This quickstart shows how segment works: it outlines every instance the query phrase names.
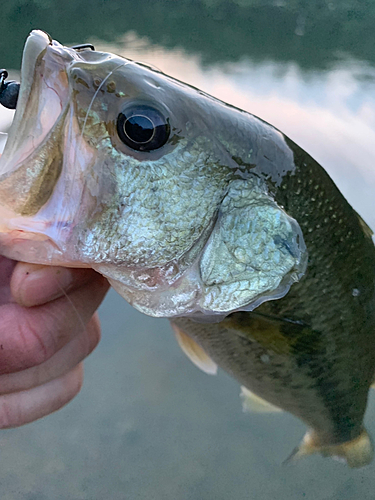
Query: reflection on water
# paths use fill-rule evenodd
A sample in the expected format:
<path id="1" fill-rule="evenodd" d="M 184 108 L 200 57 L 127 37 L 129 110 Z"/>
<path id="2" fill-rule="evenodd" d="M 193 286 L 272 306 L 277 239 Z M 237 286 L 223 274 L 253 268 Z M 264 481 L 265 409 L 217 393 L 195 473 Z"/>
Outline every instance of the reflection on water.
<path id="1" fill-rule="evenodd" d="M 67 498 L 80 499 L 124 498 L 222 500 L 226 499 L 271 498 L 328 500 L 373 499 L 374 482 L 372 466 L 359 472 L 351 471 L 339 464 L 315 456 L 292 467 L 280 467 L 281 463 L 304 433 L 304 426 L 290 415 L 245 415 L 241 413 L 238 384 L 222 373 L 215 377 L 207 377 L 187 361 L 173 340 L 167 321 L 148 318 L 137 313 L 112 292 L 102 307 L 103 342 L 86 363 L 86 383 L 80 396 L 61 412 L 23 428 L 2 433 L 0 483 L 4 500 Z M 374 229 L 373 196 L 375 185 L 373 167 L 375 136 L 375 70 L 367 63 L 344 59 L 326 71 L 303 71 L 294 63 L 256 62 L 246 57 L 235 63 L 218 63 L 202 66 L 200 58 L 179 50 L 167 51 L 134 37 L 126 48 L 96 42 L 96 48 L 113 51 L 150 64 L 223 100 L 249 111 L 274 124 L 305 149 L 327 169 L 351 203 Z M 375 436 L 374 403 L 371 399 L 366 426 Z M 1 111 L 1 129 L 5 130 L 11 117 Z"/>
<path id="2" fill-rule="evenodd" d="M 189 53 L 200 53 L 207 64 L 217 61 L 235 61 L 246 55 L 257 61 L 270 59 L 284 62 L 294 61 L 304 68 L 325 68 L 343 54 L 348 53 L 357 58 L 375 62 L 375 3 L 358 0 L 305 1 L 301 0 L 177 0 L 159 0 L 155 2 L 140 0 L 135 5 L 133 0 L 90 0 L 70 0 L 63 2 L 59 0 L 18 0 L 18 2 L 2 2 L 3 35 L 0 39 L 0 50 L 4 67 L 12 67 L 19 58 L 26 31 L 37 27 L 54 34 L 55 39 L 77 43 L 96 37 L 109 41 L 115 41 L 130 30 L 135 30 L 139 35 L 149 37 L 152 43 L 170 48 L 183 47 Z"/>

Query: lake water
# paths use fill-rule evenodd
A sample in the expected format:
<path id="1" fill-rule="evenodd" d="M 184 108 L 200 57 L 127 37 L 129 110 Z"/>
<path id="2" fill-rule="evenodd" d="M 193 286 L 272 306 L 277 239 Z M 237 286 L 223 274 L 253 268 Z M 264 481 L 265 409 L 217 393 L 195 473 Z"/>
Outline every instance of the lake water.
<path id="1" fill-rule="evenodd" d="M 180 351 L 167 320 L 152 319 L 136 312 L 111 290 L 100 310 L 103 332 L 102 342 L 86 362 L 86 380 L 81 393 L 72 403 L 54 415 L 19 429 L 2 431 L 0 435 L 0 496 L 2 500 L 100 500 L 104 499 L 191 500 L 298 500 L 365 500 L 374 498 L 375 484 L 374 464 L 359 470 L 351 470 L 340 463 L 314 456 L 291 466 L 280 465 L 305 433 L 305 425 L 287 413 L 266 415 L 242 413 L 238 384 L 221 371 L 216 377 L 210 377 L 199 371 Z M 187 2 L 139 2 L 137 9 L 128 2 L 67 2 L 66 9 L 46 1 L 20 2 L 18 10 L 11 6 L 5 8 L 0 47 L 5 60 L 0 64 L 17 74 L 23 40 L 31 28 L 42 28 L 64 44 L 92 42 L 96 48 L 110 51 L 150 64 L 227 102 L 253 113 L 279 128 L 323 165 L 352 205 L 374 230 L 375 226 L 374 194 L 375 190 L 375 68 L 369 48 L 375 46 L 368 24 L 375 13 L 359 16 L 357 2 L 344 15 L 334 1 L 317 11 L 295 7 L 289 2 L 270 7 L 270 2 Z M 371 395 L 366 418 L 367 429 L 375 437 L 375 400 Z M 12 113 L 0 109 L 0 130 L 5 131 L 11 122 Z M 341 28 L 334 27 L 338 18 Z"/>

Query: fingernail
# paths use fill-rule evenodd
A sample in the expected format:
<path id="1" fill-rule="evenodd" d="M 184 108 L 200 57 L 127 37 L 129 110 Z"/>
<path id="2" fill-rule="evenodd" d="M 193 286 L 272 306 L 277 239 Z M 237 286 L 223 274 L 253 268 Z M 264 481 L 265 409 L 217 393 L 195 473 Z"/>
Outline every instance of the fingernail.
<path id="1" fill-rule="evenodd" d="M 62 267 L 54 267 L 20 263 L 16 267 L 11 282 L 11 288 L 13 297 L 20 305 L 28 307 L 39 305 L 49 302 L 58 298 L 65 294 L 67 290 L 71 287 L 78 270 Z"/>

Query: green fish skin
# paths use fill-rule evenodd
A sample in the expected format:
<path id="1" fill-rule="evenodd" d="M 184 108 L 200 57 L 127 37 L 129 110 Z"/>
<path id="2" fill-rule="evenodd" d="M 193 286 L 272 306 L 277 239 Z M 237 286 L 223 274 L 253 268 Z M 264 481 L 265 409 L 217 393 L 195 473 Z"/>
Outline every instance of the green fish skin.
<path id="1" fill-rule="evenodd" d="M 176 335 L 183 347 L 187 335 L 193 342 L 184 350 L 208 373 L 215 373 L 218 364 L 254 395 L 299 417 L 310 429 L 293 458 L 317 452 L 346 460 L 351 467 L 359 467 L 372 461 L 372 443 L 362 425 L 368 394 L 375 372 L 375 251 L 371 231 L 347 202 L 322 167 L 292 141 L 268 123 L 148 67 L 109 53 L 65 47 L 41 31 L 33 31 L 26 41 L 21 70 L 21 84 L 15 116 L 0 163 L 0 253 L 12 259 L 41 264 L 90 267 L 103 274 L 124 298 L 141 312 L 156 317 L 168 317 L 183 334 Z"/>
<path id="2" fill-rule="evenodd" d="M 253 312 L 240 312 L 232 314 L 219 324 L 200 324 L 184 318 L 172 320 L 175 324 L 196 341 L 214 361 L 249 389 L 269 402 L 295 415 L 305 422 L 318 436 L 321 449 L 357 439 L 363 432 L 363 421 L 369 389 L 374 379 L 375 363 L 374 335 L 375 331 L 375 253 L 371 231 L 347 202 L 326 173 L 310 156 L 288 139 L 297 167 L 293 175 L 284 176 L 280 187 L 275 193 L 276 200 L 301 226 L 309 256 L 306 272 L 299 282 L 294 284 L 286 296 L 278 300 L 263 303 Z M 367 442 L 359 466 L 372 460 L 372 451 L 367 449 Z"/>

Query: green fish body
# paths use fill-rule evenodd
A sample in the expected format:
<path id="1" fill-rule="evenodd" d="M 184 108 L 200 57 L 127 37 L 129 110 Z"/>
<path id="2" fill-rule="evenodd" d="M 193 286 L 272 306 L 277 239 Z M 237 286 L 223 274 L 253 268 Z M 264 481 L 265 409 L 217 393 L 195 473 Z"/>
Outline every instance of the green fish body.
<path id="1" fill-rule="evenodd" d="M 173 320 L 175 324 L 193 338 L 215 362 L 252 391 L 276 406 L 288 411 L 298 417 L 314 430 L 317 447 L 329 452 L 329 447 L 357 440 L 363 433 L 363 421 L 369 389 L 374 380 L 375 352 L 373 345 L 375 318 L 375 298 L 374 247 L 371 231 L 347 202 L 320 165 L 288 139 L 289 145 L 294 154 L 296 169 L 292 175 L 286 175 L 275 195 L 276 201 L 301 225 L 309 257 L 305 274 L 290 290 L 286 296 L 278 300 L 263 303 L 253 312 L 235 312 L 216 325 L 200 324 L 184 318 Z M 362 465 L 373 457 L 367 441 L 355 457 L 353 466 Z"/>
<path id="2" fill-rule="evenodd" d="M 214 373 L 217 364 L 242 383 L 244 399 L 259 398 L 300 418 L 311 429 L 293 456 L 319 452 L 343 458 L 354 468 L 372 461 L 372 444 L 363 426 L 363 418 L 375 368 L 375 349 L 372 342 L 375 324 L 375 249 L 370 230 L 344 198 L 322 167 L 277 129 L 250 114 L 230 106 L 150 68 L 112 54 L 64 47 L 41 31 L 32 32 L 25 45 L 18 102 L 14 121 L 0 163 L 0 252 L 10 258 L 44 264 L 91 267 L 107 277 L 116 290 L 137 309 L 152 316 L 171 318 L 181 346 L 193 361 L 209 373 Z"/>

